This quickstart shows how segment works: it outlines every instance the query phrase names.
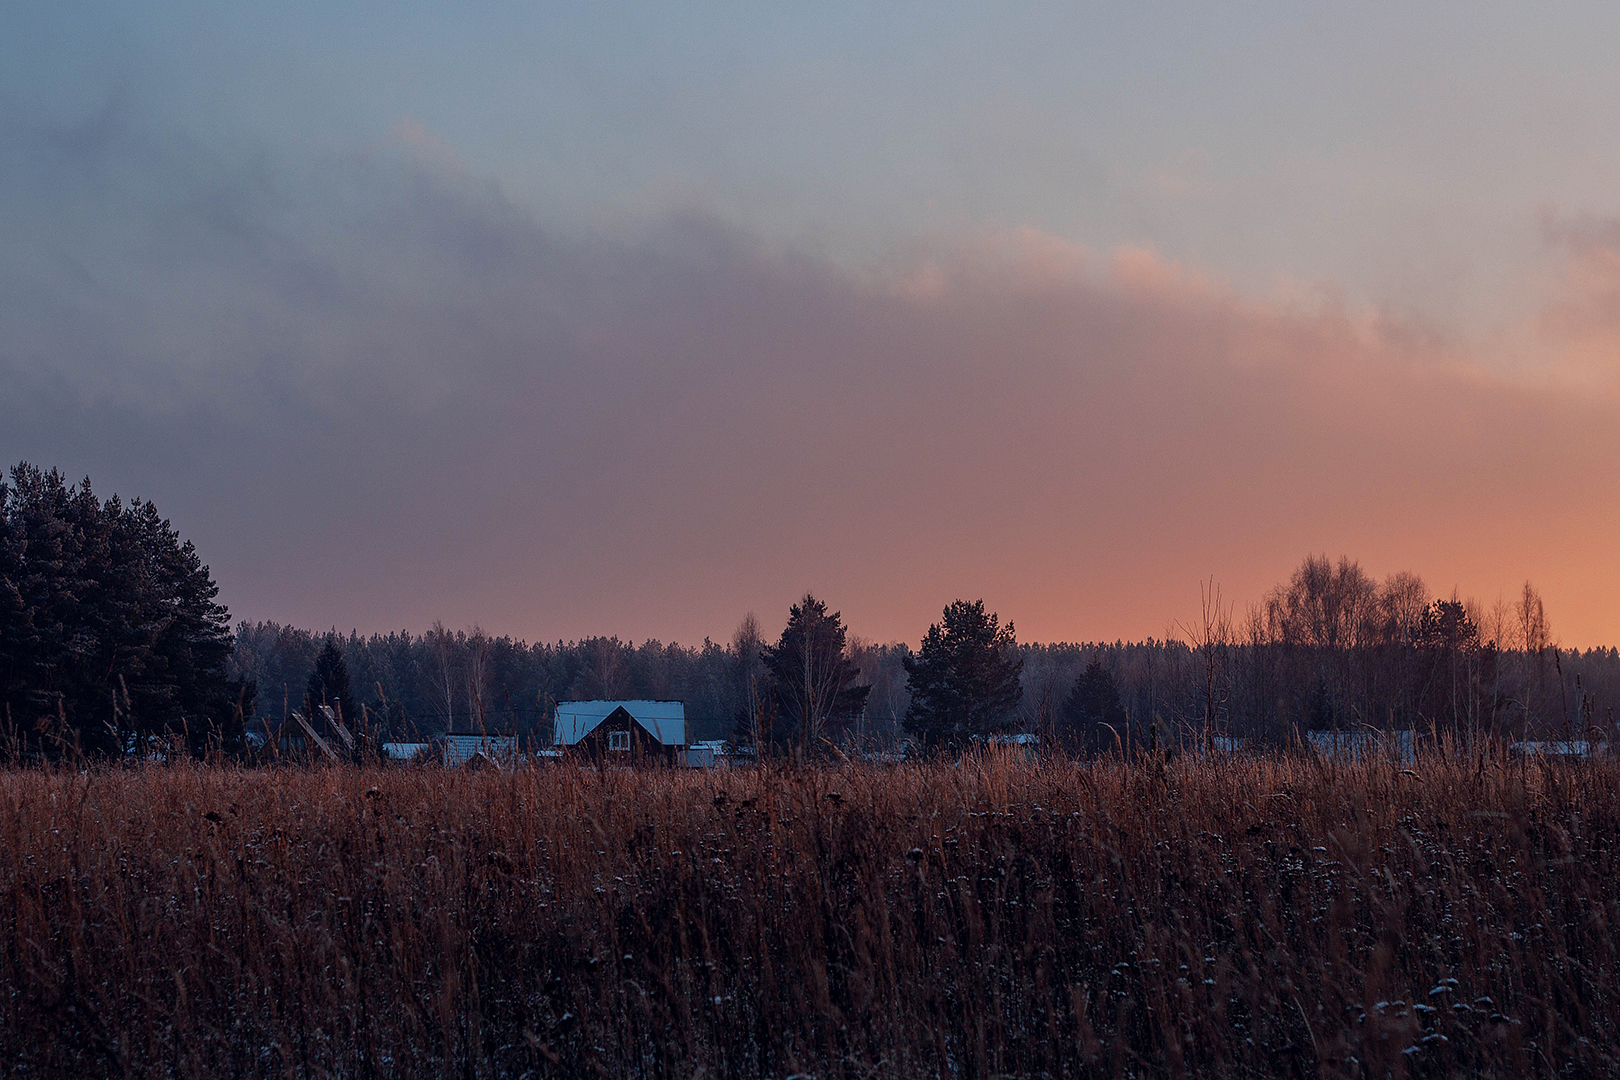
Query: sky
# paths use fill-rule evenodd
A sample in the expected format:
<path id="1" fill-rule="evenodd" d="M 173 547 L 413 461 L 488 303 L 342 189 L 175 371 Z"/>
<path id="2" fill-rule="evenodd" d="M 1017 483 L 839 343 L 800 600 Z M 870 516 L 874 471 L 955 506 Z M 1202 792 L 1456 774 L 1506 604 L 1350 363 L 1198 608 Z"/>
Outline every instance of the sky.
<path id="1" fill-rule="evenodd" d="M 826 600 L 863 639 L 916 641 L 953 598 L 983 599 L 1029 641 L 1175 636 L 1211 581 L 1240 614 L 1311 553 L 1351 557 L 1377 578 L 1403 569 L 1487 605 L 1533 582 L 1564 645 L 1620 645 L 1620 64 L 1620 8 L 1608 4 L 1368 3 L 730 5 L 12 3 L 0 10 L 0 456 L 90 477 L 99 493 L 152 498 L 208 562 L 235 617 L 365 631 L 449 625 L 540 639 L 724 640 L 749 610 L 770 630 L 807 589 Z"/>

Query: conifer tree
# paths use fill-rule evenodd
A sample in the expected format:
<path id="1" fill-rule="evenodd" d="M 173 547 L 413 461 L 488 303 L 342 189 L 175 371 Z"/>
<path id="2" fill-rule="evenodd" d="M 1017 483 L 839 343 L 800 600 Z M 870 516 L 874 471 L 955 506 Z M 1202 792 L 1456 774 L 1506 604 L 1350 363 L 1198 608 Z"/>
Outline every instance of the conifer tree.
<path id="1" fill-rule="evenodd" d="M 931 625 L 917 654 L 903 659 L 912 700 L 904 720 L 905 729 L 930 749 L 957 749 L 974 737 L 983 737 L 1004 729 L 1022 698 L 1021 674 L 1024 660 L 1018 653 L 1012 622 L 999 627 L 997 614 L 985 612 L 983 601 L 956 601 L 944 610 L 943 623 Z"/>
<path id="2" fill-rule="evenodd" d="M 312 714 L 312 722 L 320 722 L 317 706 L 324 705 L 333 708 L 339 720 L 353 731 L 359 720 L 358 711 L 352 693 L 350 676 L 344 655 L 337 643 L 336 632 L 327 635 L 306 685 L 306 699 Z"/>
<path id="3" fill-rule="evenodd" d="M 251 687 L 228 680 L 225 667 L 233 644 L 227 609 L 215 602 L 217 587 L 190 542 L 184 542 L 150 502 L 100 501 L 87 481 L 70 487 L 58 471 L 45 472 L 24 462 L 12 469 L 9 484 L 0 484 L 0 716 L 8 743 L 27 754 L 51 756 L 74 751 L 105 756 L 131 752 L 153 737 L 181 736 L 194 754 L 213 747 L 241 750 L 244 706 L 251 708 Z"/>
<path id="4" fill-rule="evenodd" d="M 1112 673 L 1097 660 L 1092 659 L 1063 702 L 1058 738 L 1067 748 L 1093 751 L 1113 747 L 1125 738 L 1128 718 Z"/>

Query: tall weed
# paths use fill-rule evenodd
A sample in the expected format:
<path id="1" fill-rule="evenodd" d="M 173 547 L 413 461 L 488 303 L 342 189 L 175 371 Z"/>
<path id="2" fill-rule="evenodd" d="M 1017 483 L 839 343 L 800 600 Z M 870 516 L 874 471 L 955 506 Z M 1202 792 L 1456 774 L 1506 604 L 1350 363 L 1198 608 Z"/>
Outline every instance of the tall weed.
<path id="1" fill-rule="evenodd" d="M 1620 973 L 1611 932 L 1620 922 L 1620 769 L 1613 764 L 1426 759 L 1415 765 L 1255 759 L 1079 764 L 989 755 L 957 763 L 697 772 L 600 772 L 564 767 L 489 773 L 420 768 L 251 771 L 202 766 L 0 773 L 0 1071 L 21 1075 L 161 1076 L 898 1076 L 1611 1075 L 1620 1069 Z"/>

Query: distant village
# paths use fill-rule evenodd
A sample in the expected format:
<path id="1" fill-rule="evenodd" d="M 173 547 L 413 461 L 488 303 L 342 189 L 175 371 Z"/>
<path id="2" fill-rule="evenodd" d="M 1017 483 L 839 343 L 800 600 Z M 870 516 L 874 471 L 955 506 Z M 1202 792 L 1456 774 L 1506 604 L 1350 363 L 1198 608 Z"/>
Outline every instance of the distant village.
<path id="1" fill-rule="evenodd" d="M 385 761 L 467 768 L 506 768 L 525 760 L 549 762 L 565 759 L 604 765 L 709 768 L 738 754 L 724 739 L 689 742 L 684 703 L 676 701 L 633 700 L 566 701 L 558 705 L 552 742 L 537 742 L 510 730 L 454 731 L 420 741 L 381 741 L 374 749 Z M 264 737 L 252 732 L 248 737 L 262 755 L 297 760 L 348 761 L 364 751 L 361 738 L 329 705 L 317 705 L 308 717 L 296 710 Z"/>
<path id="2" fill-rule="evenodd" d="M 405 765 L 507 769 L 526 764 L 570 763 L 595 767 L 703 769 L 752 765 L 757 761 L 756 747 L 719 739 L 689 741 L 684 702 L 648 700 L 590 700 L 559 703 L 551 742 L 539 742 L 510 731 L 456 731 L 417 741 L 381 741 L 373 749 L 384 762 Z M 298 763 L 343 762 L 364 754 L 363 741 L 327 706 L 315 706 L 313 719 L 295 711 L 268 736 L 249 735 L 260 755 Z M 1419 731 L 1309 730 L 1301 750 L 1326 758 L 1341 760 L 1384 759 L 1412 763 L 1425 739 Z M 1514 755 L 1587 758 L 1614 752 L 1616 743 L 1586 739 L 1516 741 L 1509 745 Z M 1234 736 L 1211 736 L 1202 743 L 1190 739 L 1162 751 L 1218 756 L 1244 753 L 1248 741 Z M 981 741 L 985 747 L 1010 748 L 1033 760 L 1042 754 L 1042 738 L 1036 733 L 993 734 Z M 916 748 L 904 743 L 892 748 L 855 749 L 852 756 L 869 761 L 898 761 L 914 754 Z"/>

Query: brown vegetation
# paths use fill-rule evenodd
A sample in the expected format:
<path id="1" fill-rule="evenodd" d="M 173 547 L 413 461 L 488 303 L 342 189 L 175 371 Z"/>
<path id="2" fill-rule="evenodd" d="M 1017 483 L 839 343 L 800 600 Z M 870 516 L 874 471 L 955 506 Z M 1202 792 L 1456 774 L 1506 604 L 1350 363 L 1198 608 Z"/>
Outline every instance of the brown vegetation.
<path id="1" fill-rule="evenodd" d="M 1291 759 L 1069 764 L 986 757 L 951 765 L 693 773 L 553 770 L 467 773 L 430 768 L 247 771 L 204 767 L 4 772 L 0 785 L 0 1072 L 17 1075 L 518 1076 L 1312 1075 L 1611 1075 L 1620 1065 L 1620 976 L 1610 930 L 1620 922 L 1620 789 L 1614 764 L 1422 760 L 1414 767 Z"/>

